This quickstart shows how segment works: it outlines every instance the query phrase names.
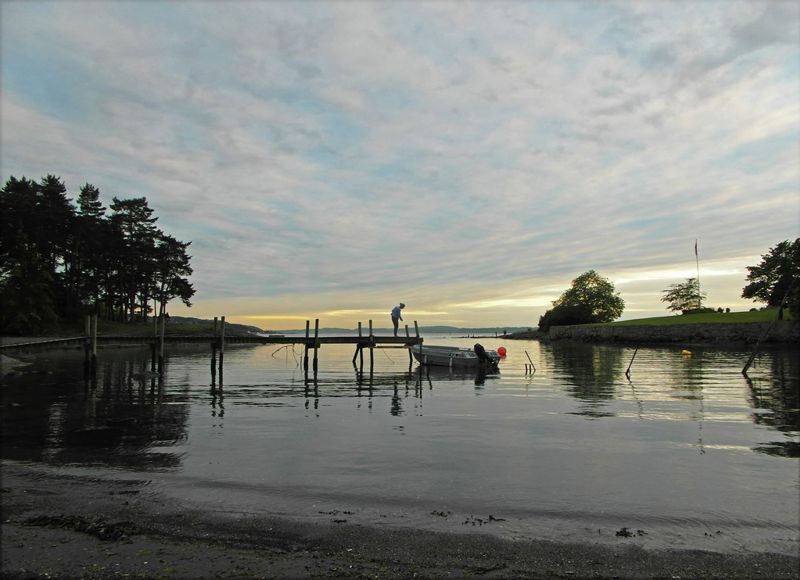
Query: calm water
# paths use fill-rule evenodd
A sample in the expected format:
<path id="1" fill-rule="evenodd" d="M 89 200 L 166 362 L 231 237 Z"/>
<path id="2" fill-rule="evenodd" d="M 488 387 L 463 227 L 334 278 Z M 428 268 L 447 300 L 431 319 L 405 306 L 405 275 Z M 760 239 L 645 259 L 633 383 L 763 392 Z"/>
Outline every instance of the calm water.
<path id="1" fill-rule="evenodd" d="M 289 516 L 302 519 L 494 534 L 509 538 L 543 538 L 650 546 L 797 553 L 800 515 L 800 368 L 795 351 L 771 350 L 760 356 L 748 382 L 740 373 L 749 352 L 692 347 L 692 357 L 682 356 L 681 347 L 638 349 L 629 380 L 625 376 L 633 348 L 479 339 L 486 348 L 508 347 L 500 374 L 483 377 L 440 370 L 422 373 L 403 350 L 376 350 L 374 375 L 360 375 L 352 366 L 353 346 L 323 345 L 317 384 L 305 385 L 300 347 L 258 346 L 227 347 L 223 373 L 212 375 L 208 347 L 171 347 L 162 384 L 137 374 L 149 368 L 148 352 L 135 348 L 101 350 L 97 384 L 83 380 L 81 352 L 47 353 L 35 363 L 41 373 L 3 379 L 3 460 L 41 463 L 59 471 L 111 477 L 144 477 L 155 490 L 223 512 Z M 88 443 L 80 429 L 113 426 L 118 437 Z M 426 343 L 471 346 L 477 339 L 427 337 Z M 525 375 L 526 350 L 537 367 L 534 375 Z M 635 535 L 630 539 L 615 535 L 624 526 Z"/>

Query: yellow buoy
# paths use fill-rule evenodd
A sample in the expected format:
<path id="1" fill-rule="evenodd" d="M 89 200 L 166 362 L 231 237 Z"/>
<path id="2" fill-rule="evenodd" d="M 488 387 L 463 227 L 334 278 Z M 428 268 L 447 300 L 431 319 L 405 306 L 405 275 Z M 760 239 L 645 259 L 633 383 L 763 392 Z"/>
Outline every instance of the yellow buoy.
<path id="1" fill-rule="evenodd" d="M 692 356 L 692 352 L 688 350 L 682 350 L 681 353 L 683 356 L 690 357 Z"/>

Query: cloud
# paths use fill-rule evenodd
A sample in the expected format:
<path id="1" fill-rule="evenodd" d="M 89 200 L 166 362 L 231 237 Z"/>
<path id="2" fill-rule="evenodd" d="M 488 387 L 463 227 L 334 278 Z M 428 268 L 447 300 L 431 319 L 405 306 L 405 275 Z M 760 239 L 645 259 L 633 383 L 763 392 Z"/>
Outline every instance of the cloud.
<path id="1" fill-rule="evenodd" d="M 191 243 L 197 309 L 233 304 L 242 315 L 267 315 L 295 302 L 305 312 L 383 311 L 401 295 L 431 316 L 509 322 L 530 308 L 529 325 L 576 275 L 589 269 L 612 273 L 680 270 L 698 237 L 709 261 L 763 254 L 775 242 L 797 236 L 799 207 L 798 9 L 790 2 L 588 3 L 579 2 L 407 3 L 314 2 L 50 3 L 2 4 L 2 166 L 4 177 L 58 173 L 73 192 L 86 180 L 98 186 L 104 198 L 146 195 L 164 230 Z M 657 291 L 641 308 L 662 309 Z"/>

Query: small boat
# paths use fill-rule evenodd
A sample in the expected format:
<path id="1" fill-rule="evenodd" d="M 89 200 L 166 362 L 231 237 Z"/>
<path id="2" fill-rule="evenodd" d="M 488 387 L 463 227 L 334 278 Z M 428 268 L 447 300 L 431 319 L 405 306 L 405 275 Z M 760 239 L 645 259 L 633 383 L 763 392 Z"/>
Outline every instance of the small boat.
<path id="1" fill-rule="evenodd" d="M 412 354 L 420 364 L 456 368 L 471 368 L 496 369 L 500 360 L 500 355 L 494 350 L 485 350 L 480 344 L 476 344 L 474 349 L 446 346 L 436 346 L 416 344 L 410 347 Z"/>

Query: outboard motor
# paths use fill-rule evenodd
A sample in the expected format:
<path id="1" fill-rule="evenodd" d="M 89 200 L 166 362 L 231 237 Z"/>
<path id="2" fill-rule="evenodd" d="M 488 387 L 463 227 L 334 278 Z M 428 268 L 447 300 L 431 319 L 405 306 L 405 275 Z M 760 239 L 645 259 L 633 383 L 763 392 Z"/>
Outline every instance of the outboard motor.
<path id="1" fill-rule="evenodd" d="M 473 348 L 478 358 L 480 365 L 481 369 L 486 370 L 496 370 L 497 368 L 498 358 L 492 357 L 485 349 L 480 343 L 476 343 Z"/>
<path id="2" fill-rule="evenodd" d="M 484 347 L 481 344 L 477 343 L 474 346 L 474 351 L 478 357 L 479 360 L 484 364 L 493 362 L 487 353 Z"/>

